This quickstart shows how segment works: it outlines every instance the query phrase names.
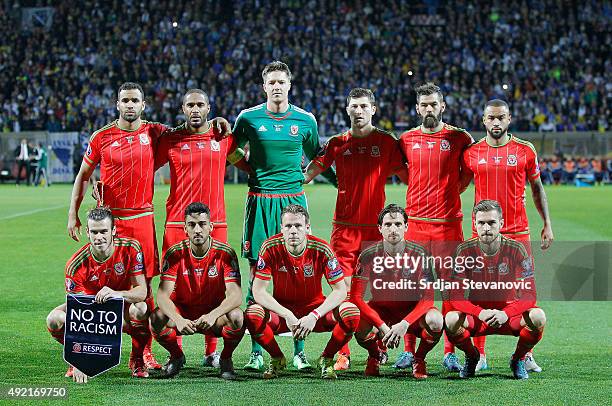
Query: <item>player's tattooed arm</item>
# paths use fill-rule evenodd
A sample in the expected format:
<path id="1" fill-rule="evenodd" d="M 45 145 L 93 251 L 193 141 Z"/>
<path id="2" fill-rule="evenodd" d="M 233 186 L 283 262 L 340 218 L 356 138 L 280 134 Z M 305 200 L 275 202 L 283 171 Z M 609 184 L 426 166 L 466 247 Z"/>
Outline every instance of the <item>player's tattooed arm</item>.
<path id="1" fill-rule="evenodd" d="M 540 176 L 534 180 L 530 180 L 532 195 L 536 208 L 542 219 L 544 224 L 541 234 L 541 249 L 545 250 L 549 248 L 553 242 L 554 238 L 546 194 Z"/>
<path id="2" fill-rule="evenodd" d="M 75 241 L 80 241 L 81 227 L 81 223 L 78 214 L 83 198 L 88 186 L 88 182 L 95 168 L 90 166 L 84 161 L 83 161 L 74 183 L 71 196 L 67 227 L 68 235 Z"/>
<path id="3" fill-rule="evenodd" d="M 256 277 L 253 281 L 252 291 L 255 302 L 267 309 L 276 313 L 281 317 L 286 320 L 286 323 L 290 330 L 293 330 L 298 320 L 294 314 L 288 309 L 284 307 L 267 291 L 271 281 L 261 279 Z"/>

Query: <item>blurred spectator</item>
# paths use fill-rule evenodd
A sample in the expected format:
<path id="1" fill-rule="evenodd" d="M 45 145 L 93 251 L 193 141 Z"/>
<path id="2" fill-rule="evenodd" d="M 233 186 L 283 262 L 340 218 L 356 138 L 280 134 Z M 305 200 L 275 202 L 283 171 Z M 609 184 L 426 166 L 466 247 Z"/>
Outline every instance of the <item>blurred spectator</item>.
<path id="1" fill-rule="evenodd" d="M 48 187 L 52 184 L 48 175 L 48 153 L 41 142 L 40 144 L 39 142 L 37 150 L 38 168 L 35 179 L 34 185 L 37 186 L 41 183 L 43 176 L 44 178 L 44 186 Z"/>
<path id="2" fill-rule="evenodd" d="M 563 173 L 562 182 L 566 184 L 570 184 L 573 183 L 577 172 L 576 166 L 576 162 L 571 157 L 567 158 L 563 161 Z"/>
<path id="3" fill-rule="evenodd" d="M 21 175 L 25 168 L 25 178 L 29 187 L 30 183 L 30 156 L 32 152 L 26 139 L 22 139 L 20 145 L 15 149 L 14 154 L 17 166 L 16 185 L 20 185 Z"/>
<path id="4" fill-rule="evenodd" d="M 38 149 L 35 143 L 30 141 L 28 142 L 29 154 L 29 174 L 28 185 L 33 182 L 36 186 L 35 179 L 38 171 L 39 165 Z"/>

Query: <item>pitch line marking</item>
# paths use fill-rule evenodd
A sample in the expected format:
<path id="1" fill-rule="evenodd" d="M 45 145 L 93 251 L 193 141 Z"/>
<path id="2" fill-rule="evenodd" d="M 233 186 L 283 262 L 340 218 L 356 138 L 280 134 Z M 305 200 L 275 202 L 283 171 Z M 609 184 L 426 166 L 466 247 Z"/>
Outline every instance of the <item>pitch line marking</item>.
<path id="1" fill-rule="evenodd" d="M 0 220 L 7 220 L 12 219 L 37 213 L 47 211 L 54 210 L 67 207 L 67 205 L 63 204 L 64 205 L 59 205 L 45 208 L 37 209 L 24 212 L 22 212 L 14 214 L 8 216 L 0 217 Z"/>

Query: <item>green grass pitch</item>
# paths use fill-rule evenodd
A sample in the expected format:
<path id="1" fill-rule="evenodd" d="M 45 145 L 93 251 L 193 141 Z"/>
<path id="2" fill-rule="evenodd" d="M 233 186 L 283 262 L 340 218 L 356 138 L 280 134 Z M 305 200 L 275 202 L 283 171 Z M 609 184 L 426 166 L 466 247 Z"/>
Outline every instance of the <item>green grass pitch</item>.
<path id="1" fill-rule="evenodd" d="M 225 382 L 216 377 L 216 371 L 200 367 L 203 341 L 201 336 L 185 338 L 187 364 L 179 378 L 171 380 L 133 380 L 126 367 L 130 341 L 125 335 L 122 364 L 84 386 L 77 386 L 63 377 L 66 367 L 62 360 L 60 346 L 50 338 L 45 327 L 45 317 L 49 311 L 64 299 L 63 268 L 67 259 L 80 245 L 67 238 L 65 227 L 70 185 L 60 185 L 42 189 L 0 185 L 0 245 L 2 253 L 0 295 L 0 385 L 68 386 L 68 402 L 76 404 L 244 404 L 423 404 L 609 404 L 611 397 L 611 302 L 540 302 L 548 317 L 548 325 L 542 341 L 536 349 L 536 359 L 545 370 L 524 382 L 511 379 L 507 361 L 516 344 L 513 337 L 490 337 L 487 342 L 488 360 L 492 369 L 469 381 L 459 381 L 456 375 L 445 373 L 440 364 L 442 351 L 442 342 L 428 355 L 428 369 L 432 376 L 424 382 L 417 382 L 411 377 L 395 373 L 389 365 L 382 367 L 383 378 L 366 380 L 362 375 L 367 353 L 351 341 L 353 367 L 334 382 L 324 382 L 314 372 L 300 373 L 289 369 L 284 377 L 268 383 L 239 368 L 247 361 L 250 345 L 248 336 L 239 346 L 233 358 L 240 378 L 237 382 Z M 556 240 L 612 240 L 609 216 L 612 188 L 547 187 Z M 329 239 L 336 192 L 329 185 L 306 186 L 314 235 Z M 226 198 L 230 244 L 239 252 L 246 189 L 246 185 L 227 185 Z M 167 186 L 157 186 L 155 199 L 158 239 L 161 243 Z M 314 334 L 306 341 L 306 351 L 311 361 L 315 362 L 329 334 Z M 534 236 L 539 234 L 541 222 L 528 195 L 528 211 Z M 402 204 L 405 187 L 388 185 L 388 201 Z M 473 188 L 463 195 L 464 212 L 468 218 L 473 199 Z M 293 352 L 290 338 L 278 338 L 287 356 Z M 154 349 L 160 362 L 165 359 L 166 352 L 155 342 Z M 241 264 L 245 283 L 248 266 L 244 260 Z M 390 351 L 390 362 L 395 360 L 399 350 Z M 83 210 L 93 204 L 89 197 L 83 204 Z M 465 232 L 469 236 L 469 224 L 464 222 Z"/>

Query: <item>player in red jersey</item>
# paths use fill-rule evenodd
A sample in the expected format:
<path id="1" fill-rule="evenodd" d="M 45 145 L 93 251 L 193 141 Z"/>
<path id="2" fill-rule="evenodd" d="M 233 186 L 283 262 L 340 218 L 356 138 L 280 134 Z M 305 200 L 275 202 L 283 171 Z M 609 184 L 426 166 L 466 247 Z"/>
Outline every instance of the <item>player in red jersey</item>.
<path id="1" fill-rule="evenodd" d="M 226 161 L 247 172 L 251 170 L 244 157 L 244 152 L 238 148 L 232 136 L 218 141 L 212 123 L 206 119 L 211 109 L 208 96 L 202 89 L 189 89 L 183 97 L 182 109 L 187 121 L 183 125 L 165 132 L 159 140 L 155 155 L 155 169 L 169 162 L 171 183 L 170 192 L 166 204 L 166 219 L 162 252 L 164 257 L 168 248 L 186 238 L 184 223 L 184 211 L 189 203 L 198 201 L 207 203 L 211 211 L 211 220 L 214 225 L 211 236 L 216 240 L 227 244 L 227 227 L 225 211 L 224 185 Z M 217 338 L 212 335 L 205 335 L 206 344 L 203 365 L 208 366 L 219 367 L 219 354 L 216 350 Z"/>
<path id="2" fill-rule="evenodd" d="M 332 335 L 325 348 L 319 361 L 322 378 L 337 379 L 333 366 L 335 353 L 351 338 L 359 323 L 359 310 L 354 304 L 344 301 L 347 295 L 346 286 L 343 281 L 343 272 L 332 250 L 326 242 L 310 234 L 309 213 L 300 205 L 291 204 L 283 208 L 281 215 L 281 233 L 271 237 L 264 242 L 260 250 L 252 290 L 255 302 L 248 307 L 245 314 L 247 326 L 253 337 L 271 356 L 269 368 L 263 374 L 264 379 L 275 378 L 286 365 L 286 360 L 273 335 L 289 331 L 293 334 L 294 339 L 304 339 L 313 331 L 318 332 L 331 331 Z M 321 280 L 324 275 L 332 290 L 327 297 L 323 296 Z M 273 294 L 268 293 L 267 289 L 271 281 L 273 282 Z"/>
<path id="3" fill-rule="evenodd" d="M 525 355 L 541 340 L 546 320 L 545 312 L 536 306 L 536 293 L 532 258 L 522 243 L 503 236 L 500 232 L 504 224 L 502 209 L 498 202 L 491 200 L 483 200 L 476 204 L 473 210 L 478 236 L 467 241 L 457 248 L 453 278 L 455 286 L 450 286 L 450 293 L 453 309 L 445 315 L 445 321 L 449 339 L 459 348 L 466 353 L 466 364 L 459 374 L 463 378 L 474 377 L 479 357 L 479 352 L 469 338 L 491 334 L 515 335 L 519 337 L 515 351 L 511 358 L 510 364 L 514 377 L 518 379 L 528 378 L 524 360 Z M 469 296 L 465 297 L 465 290 L 469 290 Z"/>
<path id="4" fill-rule="evenodd" d="M 404 239 L 421 243 L 434 256 L 443 258 L 452 256 L 457 244 L 463 240 L 460 186 L 465 175 L 462 165 L 462 153 L 474 141 L 467 131 L 442 122 L 442 115 L 446 107 L 439 87 L 432 83 L 427 83 L 416 88 L 417 98 L 416 111 L 422 119 L 421 125 L 402 134 L 399 142 L 408 164 L 408 185 L 406 199 L 406 208 L 408 216 L 408 229 Z M 409 334 L 405 343 L 405 350 L 395 364 L 395 368 L 408 368 L 413 356 L 416 338 Z M 443 364 L 449 371 L 457 371 L 461 368 L 456 357 L 451 343 L 445 338 Z M 438 272 L 443 276 L 450 273 L 450 269 L 439 268 Z M 442 313 L 448 312 L 448 304 L 443 304 Z"/>
<path id="5" fill-rule="evenodd" d="M 413 361 L 413 376 L 418 379 L 427 379 L 425 358 L 428 352 L 432 350 L 442 336 L 443 316 L 434 306 L 434 292 L 430 285 L 421 286 L 422 282 L 434 282 L 433 268 L 429 262 L 425 249 L 417 244 L 404 240 L 408 219 L 404 209 L 394 204 L 385 207 L 378 216 L 378 229 L 384 240 L 364 250 L 359 257 L 356 273 L 351 289 L 351 300 L 358 306 L 361 316 L 359 328 L 355 335 L 359 344 L 368 350 L 369 355 L 365 372 L 366 376 L 378 376 L 380 359 L 377 338 L 382 339 L 383 343 L 391 348 L 398 347 L 401 338 L 409 331 L 422 339 Z M 363 299 L 369 284 L 370 299 L 367 303 Z"/>
<path id="6" fill-rule="evenodd" d="M 71 201 L 68 216 L 68 233 L 74 240 L 79 241 L 80 223 L 78 212 L 91 175 L 98 164 L 100 165 L 100 180 L 103 186 L 97 193 L 99 204 L 110 207 L 114 217 L 118 235 L 136 239 L 142 246 L 145 265 L 145 276 L 150 285 L 150 279 L 159 273 L 159 263 L 152 203 L 154 179 L 154 148 L 160 135 L 167 127 L 162 124 L 148 122 L 141 119 L 141 115 L 145 108 L 144 93 L 142 88 L 138 83 L 126 82 L 119 88 L 117 101 L 118 119 L 93 133 L 72 190 Z M 151 335 L 145 352 L 145 362 L 148 368 L 158 369 L 162 366 L 154 358 L 150 350 Z M 149 289 L 149 309 L 153 308 L 153 298 Z"/>
<path id="7" fill-rule="evenodd" d="M 474 144 L 465 151 L 463 156 L 464 166 L 474 178 L 475 186 L 475 203 L 488 198 L 499 202 L 504 214 L 504 226 L 500 232 L 504 235 L 524 243 L 526 249 L 530 252 L 530 238 L 528 221 L 525 204 L 526 180 L 530 182 L 533 200 L 544 225 L 541 234 L 541 249 L 548 249 L 554 238 L 545 190 L 541 180 L 536 151 L 532 144 L 508 133 L 511 117 L 508 104 L 504 100 L 494 99 L 487 103 L 483 116 L 483 120 L 487 133 L 486 137 Z M 476 370 L 486 369 L 485 336 L 474 339 L 475 344 L 482 355 Z M 526 358 L 527 371 L 541 372 L 541 368 L 535 362 L 530 352 Z M 473 237 L 477 235 L 473 225 Z M 466 177 L 467 182 L 472 177 Z"/>
<path id="8" fill-rule="evenodd" d="M 244 335 L 243 314 L 240 308 L 241 300 L 240 273 L 237 256 L 230 246 L 212 237 L 213 223 L 210 219 L 211 210 L 203 203 L 196 202 L 188 205 L 184 212 L 184 229 L 188 238 L 170 247 L 165 255 L 160 284 L 157 297 L 159 307 L 151 314 L 151 324 L 156 340 L 170 352 L 170 357 L 164 368 L 165 377 L 176 376 L 185 362 L 185 356 L 177 341 L 177 333 L 181 335 L 199 333 L 224 338 L 224 346 L 220 359 L 221 377 L 225 379 L 236 379 L 231 356 Z"/>
<path id="9" fill-rule="evenodd" d="M 397 174 L 405 181 L 407 176 L 405 164 L 396 139 L 392 134 L 374 127 L 372 123 L 372 116 L 376 113 L 375 96 L 370 89 L 356 88 L 351 90 L 347 98 L 346 110 L 351 122 L 350 130 L 330 138 L 320 153 L 307 167 L 305 178 L 306 184 L 335 163 L 338 182 L 338 191 L 330 244 L 344 273 L 344 280 L 350 293 L 351 280 L 360 252 L 372 243 L 380 240 L 380 234 L 375 220 L 385 204 L 385 186 L 387 178 L 393 174 Z M 337 370 L 347 370 L 350 365 L 350 352 L 348 344 L 342 348 L 334 367 Z"/>
<path id="10" fill-rule="evenodd" d="M 144 301 L 147 295 L 147 288 L 144 272 L 143 256 L 140 245 L 136 240 L 116 237 L 116 229 L 111 211 L 107 208 L 101 207 L 90 210 L 88 215 L 86 232 L 89 242 L 75 253 L 66 264 L 65 273 L 65 284 L 67 293 L 95 295 L 97 302 L 102 303 L 113 297 L 123 298 L 130 306 L 125 306 L 124 323 L 124 331 L 132 336 L 132 351 L 130 355 L 130 362 L 133 376 L 139 378 L 149 377 L 143 359 L 143 352 L 149 335 L 147 306 Z M 47 327 L 53 338 L 63 345 L 66 314 L 66 302 L 50 312 L 47 318 Z M 66 376 L 79 383 L 87 383 L 88 377 L 80 371 L 70 366 Z"/>

